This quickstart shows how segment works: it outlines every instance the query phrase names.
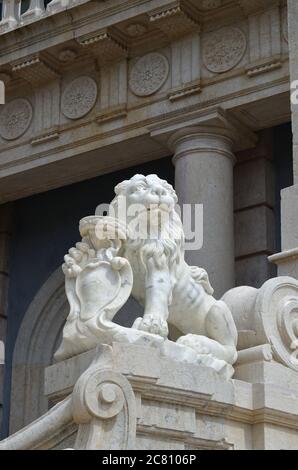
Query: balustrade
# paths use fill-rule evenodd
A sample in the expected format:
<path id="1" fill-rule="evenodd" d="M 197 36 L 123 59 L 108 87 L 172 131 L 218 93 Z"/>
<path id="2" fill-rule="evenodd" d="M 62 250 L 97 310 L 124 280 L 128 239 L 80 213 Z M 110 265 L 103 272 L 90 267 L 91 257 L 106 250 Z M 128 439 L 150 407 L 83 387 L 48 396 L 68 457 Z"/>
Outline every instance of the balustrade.
<path id="1" fill-rule="evenodd" d="M 25 24 L 29 22 L 37 20 L 45 16 L 57 13 L 57 12 L 85 3 L 91 0 L 0 0 L 0 34 L 2 34 Z"/>

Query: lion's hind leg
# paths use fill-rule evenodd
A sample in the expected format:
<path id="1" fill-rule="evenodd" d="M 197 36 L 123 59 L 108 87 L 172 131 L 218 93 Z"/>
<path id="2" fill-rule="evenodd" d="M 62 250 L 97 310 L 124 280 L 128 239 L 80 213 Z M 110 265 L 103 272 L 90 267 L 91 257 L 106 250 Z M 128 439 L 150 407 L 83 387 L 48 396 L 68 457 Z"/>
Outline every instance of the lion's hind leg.
<path id="1" fill-rule="evenodd" d="M 236 348 L 237 344 L 237 332 L 235 324 L 230 311 L 224 302 L 218 301 L 211 306 L 206 315 L 204 321 L 204 335 L 193 334 L 189 334 L 180 338 L 177 342 L 195 350 L 198 355 L 206 356 L 210 356 L 217 360 L 223 361 L 231 365 L 235 363 L 237 359 L 237 352 Z"/>
<path id="2" fill-rule="evenodd" d="M 237 349 L 238 333 L 231 313 L 227 305 L 222 301 L 216 301 L 207 314 L 205 321 L 205 325 L 207 336 L 220 344 L 223 355 L 220 358 L 231 364 L 235 363 L 237 359 Z"/>

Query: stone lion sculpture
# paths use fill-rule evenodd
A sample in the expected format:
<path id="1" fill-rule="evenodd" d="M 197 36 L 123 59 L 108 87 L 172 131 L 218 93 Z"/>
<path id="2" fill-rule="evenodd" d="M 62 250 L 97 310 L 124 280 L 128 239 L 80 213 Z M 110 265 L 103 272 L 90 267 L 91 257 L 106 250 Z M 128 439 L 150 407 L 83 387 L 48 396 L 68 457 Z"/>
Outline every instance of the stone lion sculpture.
<path id="1" fill-rule="evenodd" d="M 181 219 L 176 209 L 178 198 L 172 186 L 155 175 L 136 175 L 129 180 L 121 183 L 115 188 L 116 197 L 111 204 L 113 214 L 119 212 L 119 198 L 125 198 L 126 206 L 126 222 L 131 225 L 145 228 L 140 230 L 141 236 L 126 239 L 121 252 L 122 256 L 129 261 L 134 275 L 132 293 L 133 297 L 144 306 L 144 316 L 135 321 L 133 328 L 165 337 L 168 337 L 168 324 L 171 324 L 183 334 L 177 342 L 190 347 L 201 355 L 209 355 L 233 365 L 237 358 L 237 330 L 231 312 L 225 303 L 217 300 L 212 296 L 213 292 L 205 269 L 188 265 L 184 258 L 184 233 Z M 129 211 L 133 205 L 136 210 Z"/>
<path id="2" fill-rule="evenodd" d="M 225 302 L 215 300 L 206 270 L 188 265 L 184 257 L 184 234 L 181 219 L 177 209 L 177 196 L 172 186 L 155 175 L 136 175 L 129 180 L 121 183 L 115 187 L 116 196 L 110 205 L 108 216 L 95 215 L 84 218 L 80 223 L 81 240 L 65 257 L 63 268 L 66 278 L 66 292 L 70 306 L 70 312 L 64 330 L 62 344 L 56 354 L 56 359 L 60 360 L 96 346 L 99 343 L 118 341 L 138 342 L 140 338 L 164 345 L 175 355 L 192 355 L 219 371 L 234 364 L 237 358 L 237 330 L 231 313 Z M 144 307 L 144 316 L 136 319 L 131 329 L 114 324 L 113 319 L 118 310 L 125 304 L 130 294 Z M 169 325 L 173 325 L 180 334 L 176 344 L 168 340 Z"/>

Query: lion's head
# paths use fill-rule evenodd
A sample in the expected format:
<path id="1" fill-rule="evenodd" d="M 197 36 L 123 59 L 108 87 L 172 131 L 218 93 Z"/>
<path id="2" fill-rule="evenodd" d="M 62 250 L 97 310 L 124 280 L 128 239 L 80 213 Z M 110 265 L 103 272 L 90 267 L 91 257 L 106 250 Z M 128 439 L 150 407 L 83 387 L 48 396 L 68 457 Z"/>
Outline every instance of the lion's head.
<path id="1" fill-rule="evenodd" d="M 128 244 L 132 249 L 140 248 L 142 251 L 142 256 L 147 256 L 155 252 L 154 257 L 161 257 L 164 255 L 172 259 L 176 259 L 183 254 L 184 244 L 184 234 L 181 219 L 177 210 L 177 203 L 178 199 L 176 193 L 171 185 L 166 181 L 153 174 L 148 176 L 136 175 L 129 180 L 124 181 L 116 186 L 115 190 L 116 196 L 110 206 L 110 216 L 120 219 L 125 222 L 128 228 L 129 237 Z"/>

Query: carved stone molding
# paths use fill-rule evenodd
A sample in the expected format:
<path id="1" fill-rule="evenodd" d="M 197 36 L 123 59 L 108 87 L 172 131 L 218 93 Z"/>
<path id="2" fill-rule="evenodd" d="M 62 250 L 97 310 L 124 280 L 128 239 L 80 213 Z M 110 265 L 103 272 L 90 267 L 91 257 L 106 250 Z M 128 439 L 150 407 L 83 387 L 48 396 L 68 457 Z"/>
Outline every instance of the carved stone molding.
<path id="1" fill-rule="evenodd" d="M 4 106 L 0 114 L 0 133 L 1 137 L 7 140 L 14 140 L 19 138 L 26 132 L 30 125 L 32 120 L 33 112 L 31 104 L 27 99 L 19 98 L 15 99 Z"/>
<path id="2" fill-rule="evenodd" d="M 68 84 L 64 90 L 61 100 L 61 109 L 63 114 L 68 118 L 73 120 L 78 119 L 83 117 L 91 111 L 94 106 L 96 102 L 98 92 L 97 85 L 96 81 L 90 77 L 86 76 L 82 76 L 77 78 Z"/>
<path id="3" fill-rule="evenodd" d="M 149 16 L 149 21 L 157 27 L 171 39 L 173 39 L 199 29 L 198 13 L 192 8 L 188 2 L 176 1 L 165 7 L 154 10 Z"/>
<path id="4" fill-rule="evenodd" d="M 99 124 L 116 119 L 123 118 L 127 115 L 127 109 L 126 104 L 122 104 L 114 106 L 104 109 L 99 113 L 97 114 L 96 118 L 96 122 Z"/>
<path id="5" fill-rule="evenodd" d="M 90 48 L 90 50 L 94 55 L 97 59 L 100 65 L 117 60 L 118 60 L 127 56 L 127 48 L 122 39 L 119 38 L 119 37 L 112 28 L 106 28 L 95 33 L 90 33 L 83 36 L 77 38 L 77 42 L 84 48 Z"/>
<path id="6" fill-rule="evenodd" d="M 222 73 L 233 69 L 242 59 L 245 53 L 247 44 L 246 38 L 243 32 L 239 28 L 231 27 L 224 27 L 207 35 L 204 41 L 203 52 L 203 60 L 206 67 L 209 71 L 216 73 Z"/>
<path id="7" fill-rule="evenodd" d="M 174 101 L 185 98 L 188 96 L 199 93 L 201 93 L 202 89 L 200 83 L 201 82 L 196 82 L 192 83 L 188 83 L 180 87 L 179 87 L 172 89 L 168 95 L 168 97 L 170 101 Z"/>
<path id="8" fill-rule="evenodd" d="M 31 142 L 31 146 L 35 146 L 46 143 L 59 138 L 59 129 L 57 128 L 53 128 L 55 129 L 49 129 L 44 132 L 42 132 L 34 137 Z"/>
<path id="9" fill-rule="evenodd" d="M 152 52 L 138 59 L 132 67 L 130 72 L 129 83 L 130 90 L 137 96 L 150 96 L 159 90 L 165 82 L 168 76 L 169 70 L 169 64 L 167 58 L 163 55 L 156 52 Z"/>
<path id="10" fill-rule="evenodd" d="M 252 78 L 258 75 L 275 70 L 282 67 L 282 63 L 280 59 L 280 57 L 276 58 L 271 58 L 259 61 L 255 63 L 249 64 L 246 68 L 246 70 L 248 77 Z"/>
<path id="11" fill-rule="evenodd" d="M 55 69 L 46 59 L 38 54 L 36 54 L 17 61 L 12 64 L 12 70 L 13 74 L 26 80 L 34 86 L 39 86 L 52 80 L 54 80 L 59 77 L 59 73 Z"/>

